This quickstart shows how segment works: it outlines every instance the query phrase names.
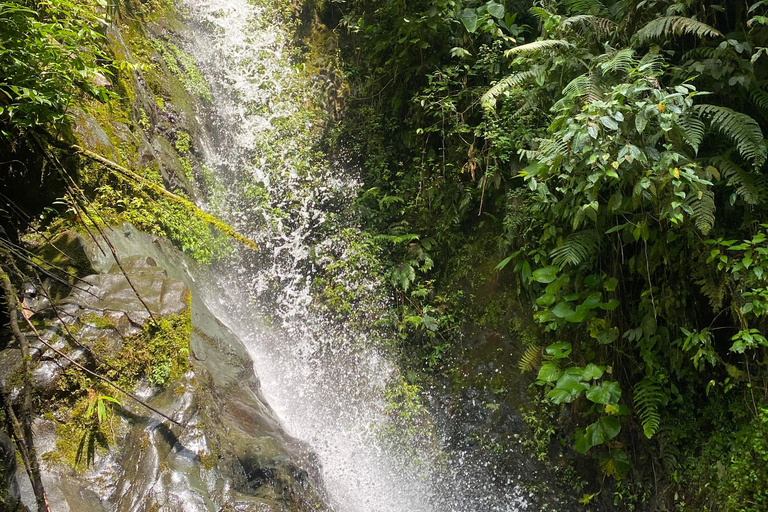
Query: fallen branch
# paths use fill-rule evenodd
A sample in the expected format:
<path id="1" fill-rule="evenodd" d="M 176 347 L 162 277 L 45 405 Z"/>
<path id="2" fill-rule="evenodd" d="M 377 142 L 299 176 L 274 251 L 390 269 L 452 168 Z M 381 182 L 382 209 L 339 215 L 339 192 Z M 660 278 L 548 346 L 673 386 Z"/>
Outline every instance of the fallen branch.
<path id="1" fill-rule="evenodd" d="M 145 186 L 194 212 L 200 218 L 241 243 L 254 250 L 259 250 L 258 245 L 252 240 L 238 233 L 230 226 L 202 210 L 192 202 L 173 193 L 167 190 L 163 187 L 150 181 L 136 173 L 104 157 L 77 145 L 64 145 L 60 143 L 57 146 L 72 150 L 97 162 L 112 170 L 117 172 Z"/>

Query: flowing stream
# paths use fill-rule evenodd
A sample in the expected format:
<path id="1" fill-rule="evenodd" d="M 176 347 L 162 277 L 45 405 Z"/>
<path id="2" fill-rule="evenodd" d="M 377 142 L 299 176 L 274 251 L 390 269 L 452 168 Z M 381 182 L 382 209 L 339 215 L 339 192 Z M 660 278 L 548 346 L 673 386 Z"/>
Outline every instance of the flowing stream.
<path id="1" fill-rule="evenodd" d="M 514 511 L 528 509 L 529 494 L 516 484 L 516 476 L 496 474 L 492 465 L 446 449 L 436 421 L 423 414 L 406 432 L 387 415 L 387 385 L 400 379 L 397 367 L 385 349 L 367 335 L 323 315 L 313 305 L 312 280 L 327 253 L 342 261 L 354 255 L 348 241 L 360 236 L 349 204 L 359 185 L 353 172 L 326 160 L 316 149 L 320 138 L 317 109 L 307 108 L 319 98 L 316 89 L 294 65 L 288 40 L 289 30 L 278 11 L 246 0 L 184 0 L 191 29 L 185 49 L 192 54 L 211 89 L 212 105 L 200 123 L 210 128 L 198 149 L 218 184 L 204 206 L 259 243 L 263 250 L 256 254 L 235 254 L 234 261 L 216 268 L 217 289 L 204 298 L 213 312 L 244 340 L 251 355 L 265 395 L 289 433 L 309 444 L 321 460 L 325 483 L 335 510 L 342 512 Z M 386 286 L 373 274 L 347 277 L 375 314 L 386 315 Z"/>

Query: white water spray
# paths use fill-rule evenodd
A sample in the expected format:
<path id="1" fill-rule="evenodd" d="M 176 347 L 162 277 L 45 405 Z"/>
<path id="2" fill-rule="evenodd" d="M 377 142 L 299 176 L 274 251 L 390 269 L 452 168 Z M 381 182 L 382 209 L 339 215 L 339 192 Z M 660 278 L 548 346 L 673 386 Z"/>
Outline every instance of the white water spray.
<path id="1" fill-rule="evenodd" d="M 400 454 L 380 436 L 387 426 L 386 384 L 399 376 L 395 363 L 369 341 L 312 310 L 310 247 L 317 251 L 344 244 L 338 236 L 320 242 L 318 233 L 338 235 L 341 224 L 332 217 L 342 212 L 359 187 L 353 176 L 318 159 L 312 152 L 318 141 L 313 125 L 316 121 L 306 107 L 316 100 L 305 79 L 291 63 L 286 31 L 280 15 L 245 0 L 185 0 L 192 26 L 196 28 L 186 48 L 195 58 L 212 91 L 212 116 L 201 123 L 214 126 L 203 151 L 205 163 L 227 191 L 208 207 L 265 248 L 255 257 L 243 257 L 238 265 L 222 271 L 219 283 L 229 294 L 208 306 L 243 339 L 251 354 L 266 397 L 290 434 L 308 443 L 319 456 L 324 469 L 324 482 L 339 512 L 374 512 L 513 511 L 527 508 L 524 492 L 512 482 L 483 481 L 476 468 L 464 467 L 461 455 L 451 469 L 431 449 Z M 386 288 L 372 277 L 357 287 L 375 296 Z M 473 499 L 462 495 L 463 488 L 474 488 Z M 387 297 L 380 297 L 380 311 L 386 312 Z M 345 248 L 332 248 L 344 255 Z"/>

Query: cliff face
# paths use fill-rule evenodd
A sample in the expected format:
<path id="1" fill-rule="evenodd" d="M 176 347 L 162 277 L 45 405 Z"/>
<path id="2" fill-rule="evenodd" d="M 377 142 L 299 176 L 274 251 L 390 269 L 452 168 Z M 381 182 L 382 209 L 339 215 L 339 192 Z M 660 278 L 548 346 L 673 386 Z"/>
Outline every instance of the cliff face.
<path id="1" fill-rule="evenodd" d="M 79 236 L 67 233 L 52 243 L 65 254 L 82 251 L 101 272 L 84 277 L 65 298 L 53 301 L 27 299 L 39 337 L 30 336 L 33 361 L 32 376 L 40 414 L 34 419 L 35 440 L 42 462 L 43 480 L 53 511 L 113 511 L 326 510 L 319 466 L 307 448 L 286 434 L 261 394 L 259 383 L 241 341 L 210 312 L 198 295 L 203 269 L 180 254 L 170 243 L 126 226 L 109 231 L 124 272 L 112 260 Z M 3 362 L 3 384 L 11 397 L 17 392 L 19 353 L 12 343 L 0 355 Z M 177 422 L 173 424 L 133 399 L 75 367 L 75 363 L 104 375 L 135 393 L 143 402 Z M 24 501 L 31 506 L 35 498 L 21 469 L 16 473 Z M 119 405 L 103 397 L 120 397 Z"/>
<path id="2" fill-rule="evenodd" d="M 35 236 L 26 241 L 57 279 L 22 287 L 25 311 L 34 327 L 25 330 L 31 346 L 35 406 L 33 428 L 45 488 L 53 511 L 281 511 L 328 510 L 319 464 L 308 448 L 285 433 L 263 395 L 244 344 L 204 305 L 202 284 L 207 270 L 196 262 L 208 263 L 217 253 L 229 252 L 227 239 L 184 200 L 205 203 L 215 186 L 197 156 L 206 128 L 202 123 L 211 97 L 192 59 L 177 45 L 187 30 L 171 1 L 130 2 L 105 32 L 110 52 L 121 65 L 105 83 L 119 97 L 108 105 L 93 102 L 75 110 L 69 142 L 108 160 L 111 167 L 69 152 L 59 155 L 65 168 L 93 198 L 91 205 L 104 222 L 115 225 L 129 220 L 138 227 L 103 228 L 117 254 L 115 259 L 98 233 L 57 232 L 73 223 L 64 215 L 48 228 L 48 241 Z M 9 335 L 0 356 L 0 382 L 12 401 L 20 396 L 21 351 Z M 10 510 L 18 504 L 19 488 L 23 503 L 34 509 L 35 498 L 24 470 L 9 456 L 2 475 L 7 478 L 6 504 Z M 113 170 L 122 167 L 136 172 L 141 181 L 127 179 Z M 151 193 L 158 184 L 177 195 L 171 199 Z M 134 394 L 139 402 L 93 373 Z M 22 191 L 12 197 L 25 207 Z M 139 228 L 171 239 L 145 234 Z"/>

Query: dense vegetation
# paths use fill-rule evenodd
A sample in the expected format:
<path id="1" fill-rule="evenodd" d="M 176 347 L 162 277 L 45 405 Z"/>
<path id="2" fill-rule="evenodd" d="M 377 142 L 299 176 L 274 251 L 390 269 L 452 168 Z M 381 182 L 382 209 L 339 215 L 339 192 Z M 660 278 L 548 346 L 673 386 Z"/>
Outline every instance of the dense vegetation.
<path id="1" fill-rule="evenodd" d="M 386 246 L 388 276 L 396 292 L 403 363 L 411 381 L 453 374 L 460 364 L 461 326 L 469 323 L 513 334 L 526 346 L 519 369 L 535 377 L 534 393 L 557 407 L 543 407 L 530 422 L 546 444 L 552 434 L 570 451 L 594 461 L 604 475 L 602 495 L 585 494 L 583 501 L 633 509 L 760 511 L 768 509 L 768 324 L 768 187 L 764 175 L 768 153 L 768 3 L 578 0 L 532 2 L 453 0 L 395 2 L 380 0 L 329 0 L 317 6 L 323 22 L 339 34 L 337 62 L 345 109 L 330 109 L 340 120 L 328 142 L 359 165 L 364 190 L 357 202 L 372 243 Z M 221 239 L 210 232 L 208 218 L 192 217 L 181 186 L 174 197 L 156 191 L 164 181 L 157 169 L 142 169 L 143 181 L 127 180 L 73 158 L 67 114 L 76 106 L 106 118 L 136 117 L 146 132 L 161 128 L 136 101 L 129 71 L 143 67 L 159 111 L 185 90 L 204 102 L 211 99 L 192 63 L 172 42 L 152 37 L 132 61 L 117 57 L 104 34 L 119 9 L 101 1 L 0 1 L 0 154 L 3 194 L 15 189 L 2 218 L 4 266 L 19 228 L 25 228 L 59 197 L 67 198 L 52 213 L 96 226 L 95 211 L 108 222 L 128 219 L 148 230 L 169 236 L 203 262 L 227 252 Z M 193 177 L 189 132 L 169 132 L 165 135 L 189 182 Z M 130 1 L 118 4 L 140 18 L 162 3 Z M 175 90 L 162 88 L 161 61 L 180 81 Z M 138 148 L 124 147 L 118 163 L 129 164 Z M 114 111 L 106 112 L 101 103 L 119 95 Z M 353 316 L 353 296 L 340 303 Z M 18 191 L 21 181 L 35 185 Z"/>
<path id="2" fill-rule="evenodd" d="M 322 20 L 342 33 L 339 64 L 350 86 L 341 137 L 358 157 L 365 189 L 359 200 L 370 230 L 389 244 L 391 280 L 401 304 L 404 364 L 430 375 L 449 372 L 460 363 L 445 356 L 460 342 L 456 325 L 474 319 L 469 293 L 482 294 L 464 280 L 492 261 L 507 289 L 516 290 L 503 309 L 519 311 L 540 326 L 519 364 L 522 371 L 537 371 L 538 393 L 571 413 L 558 423 L 558 436 L 567 446 L 598 461 L 603 473 L 623 483 L 611 487 L 616 504 L 632 509 L 639 501 L 658 509 L 758 511 L 768 507 L 765 439 L 768 433 L 768 383 L 766 321 L 768 290 L 768 223 L 765 132 L 768 128 L 767 3 L 579 0 L 525 2 L 443 0 L 408 2 L 354 0 L 324 3 Z"/>

